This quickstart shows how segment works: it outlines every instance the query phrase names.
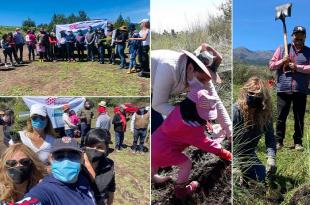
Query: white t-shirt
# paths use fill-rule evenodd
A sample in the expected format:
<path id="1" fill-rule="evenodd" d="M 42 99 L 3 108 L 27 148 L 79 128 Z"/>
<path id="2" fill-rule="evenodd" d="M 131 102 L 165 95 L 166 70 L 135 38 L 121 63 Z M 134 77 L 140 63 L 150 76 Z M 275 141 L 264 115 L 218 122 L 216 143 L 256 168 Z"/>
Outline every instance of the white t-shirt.
<path id="1" fill-rule="evenodd" d="M 150 45 L 150 30 L 148 29 L 144 30 L 141 30 L 139 33 L 139 34 L 141 38 L 145 36 L 143 35 L 147 35 L 147 36 L 146 40 L 142 41 L 142 46 L 145 46 Z"/>
<path id="2" fill-rule="evenodd" d="M 45 139 L 42 145 L 38 148 L 33 144 L 28 136 L 27 137 L 26 131 L 19 131 L 21 142 L 28 147 L 33 151 L 38 154 L 39 159 L 45 163 L 49 162 L 48 161 L 48 157 L 51 149 L 51 146 L 55 139 L 54 137 L 50 135 L 46 135 Z M 9 144 L 14 144 L 12 140 L 10 140 Z"/>

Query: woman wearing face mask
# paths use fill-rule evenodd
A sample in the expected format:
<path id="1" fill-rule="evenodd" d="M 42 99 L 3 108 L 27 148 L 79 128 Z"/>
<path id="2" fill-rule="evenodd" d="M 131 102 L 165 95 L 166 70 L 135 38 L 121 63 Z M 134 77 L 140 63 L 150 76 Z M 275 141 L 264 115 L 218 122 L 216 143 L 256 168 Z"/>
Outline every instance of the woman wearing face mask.
<path id="1" fill-rule="evenodd" d="M 89 182 L 86 177 L 83 176 L 81 172 L 81 164 L 83 161 L 82 151 L 78 143 L 75 139 L 68 137 L 63 137 L 55 140 L 51 148 L 50 160 L 51 166 L 51 173 L 43 178 L 42 180 L 25 195 L 24 200 L 34 200 L 36 201 L 35 205 L 72 205 L 70 204 L 79 205 L 94 205 L 96 204 L 93 191 Z"/>
<path id="2" fill-rule="evenodd" d="M 37 153 L 41 161 L 48 164 L 48 157 L 50 150 L 51 145 L 55 139 L 54 136 L 56 135 L 52 127 L 52 124 L 47 114 L 46 107 L 39 104 L 35 104 L 31 106 L 30 113 L 30 117 L 27 121 L 27 126 L 25 130 L 19 132 L 20 137 L 20 141 L 36 153 Z M 12 139 L 9 143 L 12 144 L 14 143 Z"/>
<path id="3" fill-rule="evenodd" d="M 26 193 L 42 179 L 47 173 L 45 166 L 34 152 L 26 146 L 20 143 L 18 143 L 9 147 L 6 151 L 2 154 L 0 162 L 0 204 L 6 205 L 13 204 L 17 201 L 23 198 L 24 194 Z"/>
<path id="4" fill-rule="evenodd" d="M 107 158 L 109 151 L 110 134 L 109 130 L 97 128 L 99 129 L 94 129 L 90 131 L 87 135 L 85 143 L 85 152 L 84 156 L 85 160 L 85 165 L 95 181 L 99 193 L 95 196 L 98 204 L 101 205 L 109 205 L 113 204 L 114 195 L 115 189 L 115 179 L 114 164 L 113 160 Z"/>
<path id="5" fill-rule="evenodd" d="M 221 55 L 213 48 L 204 42 L 200 47 L 196 49 L 194 53 L 191 53 L 187 51 L 178 52 L 170 50 L 156 50 L 151 52 L 152 92 L 152 116 L 151 125 L 152 133 L 160 126 L 163 120 L 162 115 L 168 116 L 170 112 L 175 108 L 168 102 L 171 95 L 178 95 L 186 92 L 190 84 L 197 84 L 203 86 L 212 96 L 219 97 L 210 78 L 220 84 L 221 80 L 216 72 L 222 60 Z M 229 116 L 222 102 L 220 100 L 217 104 L 218 116 L 218 120 L 225 132 L 227 137 L 231 137 L 232 132 L 231 121 Z M 211 74 L 211 78 L 209 76 L 207 72 Z"/>
<path id="6" fill-rule="evenodd" d="M 259 78 L 254 76 L 247 81 L 241 89 L 238 100 L 233 107 L 234 140 L 234 154 L 241 167 L 245 180 L 252 179 L 260 181 L 264 181 L 266 176 L 266 171 L 265 167 L 256 155 L 255 151 L 262 134 L 265 134 L 265 142 L 267 150 L 267 176 L 271 177 L 275 170 L 276 145 L 272 121 L 272 105 L 271 98 L 268 91 L 267 85 Z"/>

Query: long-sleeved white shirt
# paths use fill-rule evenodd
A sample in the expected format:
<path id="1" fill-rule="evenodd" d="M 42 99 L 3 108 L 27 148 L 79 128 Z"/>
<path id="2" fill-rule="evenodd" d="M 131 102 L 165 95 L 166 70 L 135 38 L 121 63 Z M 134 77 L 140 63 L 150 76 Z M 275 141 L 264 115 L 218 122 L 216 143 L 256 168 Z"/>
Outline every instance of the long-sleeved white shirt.
<path id="1" fill-rule="evenodd" d="M 164 115 L 168 115 L 174 108 L 174 106 L 168 103 L 168 101 L 171 95 L 178 94 L 186 92 L 186 67 L 187 57 L 185 53 L 169 50 L 155 50 L 151 52 L 151 72 L 152 80 L 151 78 L 152 87 L 152 106 L 155 110 Z M 231 127 L 232 123 L 226 109 L 223 104 L 221 100 L 217 104 L 218 120 L 224 130 L 226 131 L 227 135 L 231 136 Z M 205 84 L 205 88 L 211 95 L 219 97 L 214 85 L 211 80 Z"/>

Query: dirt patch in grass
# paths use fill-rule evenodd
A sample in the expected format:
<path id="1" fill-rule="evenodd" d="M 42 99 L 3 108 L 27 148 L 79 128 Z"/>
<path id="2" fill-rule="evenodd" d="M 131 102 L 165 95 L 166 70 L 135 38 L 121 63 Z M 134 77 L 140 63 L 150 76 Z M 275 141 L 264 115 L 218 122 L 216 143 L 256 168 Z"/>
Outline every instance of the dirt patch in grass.
<path id="1" fill-rule="evenodd" d="M 176 199 L 174 196 L 173 183 L 168 184 L 160 186 L 152 184 L 152 204 L 159 204 L 163 205 L 178 204 L 186 205 L 197 204 L 212 204 L 216 205 L 231 204 L 231 167 L 230 162 L 224 161 L 220 159 L 214 155 L 205 153 L 195 148 L 191 148 L 187 150 L 187 155 L 192 159 L 193 163 L 193 168 L 191 172 L 190 180 L 197 180 L 201 186 L 198 190 L 193 196 L 180 200 Z M 177 170 L 173 168 L 167 171 L 162 171 L 162 173 L 175 176 Z"/>

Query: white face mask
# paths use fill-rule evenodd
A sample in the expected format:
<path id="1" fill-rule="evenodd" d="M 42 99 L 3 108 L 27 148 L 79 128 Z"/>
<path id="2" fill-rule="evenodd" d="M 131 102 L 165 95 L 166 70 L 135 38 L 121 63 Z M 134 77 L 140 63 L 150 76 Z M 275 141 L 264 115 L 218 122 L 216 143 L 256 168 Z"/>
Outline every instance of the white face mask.
<path id="1" fill-rule="evenodd" d="M 193 77 L 192 80 L 188 80 L 188 83 L 190 87 L 198 87 L 203 88 L 206 86 L 195 77 Z"/>

